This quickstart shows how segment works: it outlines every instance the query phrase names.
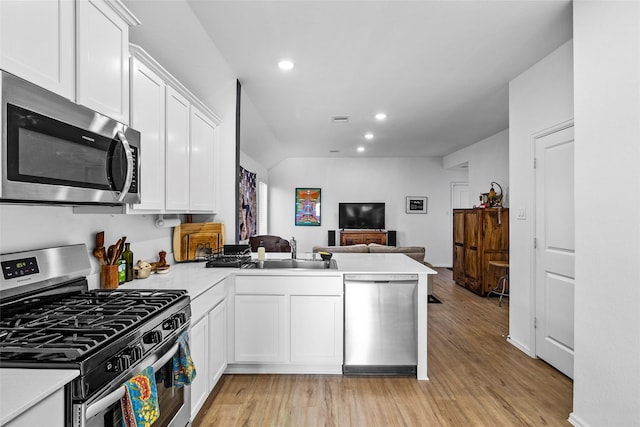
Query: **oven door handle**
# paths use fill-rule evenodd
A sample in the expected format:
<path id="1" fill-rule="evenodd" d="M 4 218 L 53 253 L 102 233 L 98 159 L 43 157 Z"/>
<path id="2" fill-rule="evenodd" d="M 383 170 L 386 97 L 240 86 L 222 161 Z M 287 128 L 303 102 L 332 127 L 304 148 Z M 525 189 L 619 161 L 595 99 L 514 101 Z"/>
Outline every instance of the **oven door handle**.
<path id="1" fill-rule="evenodd" d="M 126 387 L 123 385 L 99 400 L 86 407 L 85 414 L 85 419 L 87 420 L 100 413 L 119 400 L 125 395 Z M 151 364 L 155 372 L 163 366 L 175 355 L 179 348 L 179 343 L 176 343 L 170 350 L 157 360 L 153 361 L 157 356 L 152 356 L 146 360 L 144 366 Z"/>

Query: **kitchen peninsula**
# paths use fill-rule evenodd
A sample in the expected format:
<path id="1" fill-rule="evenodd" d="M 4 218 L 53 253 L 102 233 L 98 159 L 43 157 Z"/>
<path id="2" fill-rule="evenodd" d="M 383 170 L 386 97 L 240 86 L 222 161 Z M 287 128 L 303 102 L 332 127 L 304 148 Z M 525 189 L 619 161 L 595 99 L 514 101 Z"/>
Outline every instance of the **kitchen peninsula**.
<path id="1" fill-rule="evenodd" d="M 122 287 L 144 289 L 187 289 L 191 297 L 192 316 L 191 325 L 191 351 L 198 370 L 198 376 L 192 387 L 192 417 L 196 414 L 223 373 L 322 374 L 342 374 L 343 340 L 344 276 L 348 274 L 387 275 L 411 274 L 418 276 L 416 318 L 417 364 L 416 379 L 427 380 L 427 286 L 430 277 L 435 271 L 404 255 L 395 253 L 369 254 L 336 253 L 333 257 L 337 264 L 337 269 L 263 269 L 205 268 L 204 263 L 185 263 L 172 265 L 169 274 L 155 274 L 147 279 L 130 282 Z M 304 254 L 300 257 L 310 258 L 312 254 Z"/>
<path id="2" fill-rule="evenodd" d="M 343 279 L 346 274 L 389 275 L 409 274 L 418 276 L 416 314 L 417 380 L 427 380 L 427 282 L 434 271 L 402 254 L 357 254 L 342 253 L 334 255 L 338 269 L 262 269 L 206 268 L 204 263 L 183 263 L 171 265 L 169 273 L 154 275 L 122 285 L 122 289 L 187 289 L 191 298 L 191 353 L 199 373 L 191 386 L 191 420 L 195 417 L 223 373 L 310 373 L 341 374 L 343 359 Z M 67 382 L 72 379 L 76 371 L 60 371 L 40 370 L 41 375 L 29 374 L 39 385 L 39 393 L 2 393 L 0 406 L 15 409 L 2 414 L 1 424 L 21 423 L 25 419 L 42 419 L 52 406 L 63 406 L 61 375 L 68 375 Z M 1 369 L 0 373 L 4 381 L 13 382 L 14 369 Z"/>

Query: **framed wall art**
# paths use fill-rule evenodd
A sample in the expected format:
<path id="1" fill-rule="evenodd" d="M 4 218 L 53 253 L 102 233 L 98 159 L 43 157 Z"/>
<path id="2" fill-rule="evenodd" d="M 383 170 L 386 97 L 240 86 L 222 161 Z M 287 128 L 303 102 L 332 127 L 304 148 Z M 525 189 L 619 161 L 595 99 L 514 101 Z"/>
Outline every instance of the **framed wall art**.
<path id="1" fill-rule="evenodd" d="M 295 188 L 295 226 L 321 226 L 321 188 Z"/>
<path id="2" fill-rule="evenodd" d="M 406 196 L 406 213 L 411 214 L 427 214 L 427 207 L 428 199 L 427 197 L 411 196 Z"/>

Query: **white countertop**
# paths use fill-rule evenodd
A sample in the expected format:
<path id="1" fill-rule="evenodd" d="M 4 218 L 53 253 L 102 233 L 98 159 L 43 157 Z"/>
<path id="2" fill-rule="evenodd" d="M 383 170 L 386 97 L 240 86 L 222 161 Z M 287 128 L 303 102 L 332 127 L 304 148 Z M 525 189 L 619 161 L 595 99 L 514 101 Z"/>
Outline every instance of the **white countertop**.
<path id="1" fill-rule="evenodd" d="M 137 279 L 120 286 L 124 289 L 187 289 L 192 300 L 231 274 L 242 275 L 301 275 L 301 274 L 334 276 L 348 273 L 391 274 L 405 273 L 414 274 L 437 274 L 435 271 L 400 253 L 337 253 L 333 255 L 337 263 L 338 269 L 315 269 L 311 270 L 299 269 L 249 269 L 227 268 L 206 268 L 204 262 L 193 262 L 172 264 L 167 274 L 152 274 L 148 279 Z M 1 413 L 0 424 L 4 424 L 63 386 L 78 375 L 78 371 L 70 370 L 20 369 L 0 368 L 0 403 Z M 272 259 L 290 256 L 290 254 L 280 254 L 270 253 L 267 258 Z M 299 259 L 310 259 L 312 254 L 300 254 Z"/>
<path id="2" fill-rule="evenodd" d="M 338 269 L 250 269 L 228 268 L 206 268 L 204 262 L 192 262 L 172 264 L 167 274 L 153 274 L 146 279 L 137 279 L 120 286 L 124 289 L 187 289 L 192 300 L 220 281 L 231 274 L 240 275 L 299 275 L 303 274 L 316 275 L 335 275 L 361 273 L 396 274 L 400 273 L 423 274 L 437 274 L 437 272 L 403 254 L 397 253 L 337 253 L 332 256 L 336 261 Z M 267 259 L 286 258 L 288 254 L 268 253 Z M 305 253 L 297 258 L 301 259 L 311 259 L 311 254 Z"/>
<path id="3" fill-rule="evenodd" d="M 67 384 L 79 375 L 79 370 L 23 369 L 0 369 L 0 425 L 3 425 L 30 408 Z"/>

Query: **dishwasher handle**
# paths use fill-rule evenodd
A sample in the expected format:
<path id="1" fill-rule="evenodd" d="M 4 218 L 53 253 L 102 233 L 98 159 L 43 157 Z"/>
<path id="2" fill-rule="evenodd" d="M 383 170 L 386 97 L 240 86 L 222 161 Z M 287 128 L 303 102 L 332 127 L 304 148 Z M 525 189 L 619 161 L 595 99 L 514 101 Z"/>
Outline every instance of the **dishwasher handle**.
<path id="1" fill-rule="evenodd" d="M 344 277 L 344 284 L 351 283 L 418 283 L 418 274 L 346 274 Z"/>

